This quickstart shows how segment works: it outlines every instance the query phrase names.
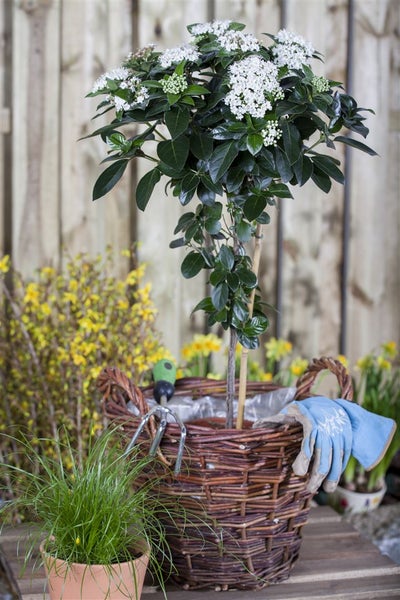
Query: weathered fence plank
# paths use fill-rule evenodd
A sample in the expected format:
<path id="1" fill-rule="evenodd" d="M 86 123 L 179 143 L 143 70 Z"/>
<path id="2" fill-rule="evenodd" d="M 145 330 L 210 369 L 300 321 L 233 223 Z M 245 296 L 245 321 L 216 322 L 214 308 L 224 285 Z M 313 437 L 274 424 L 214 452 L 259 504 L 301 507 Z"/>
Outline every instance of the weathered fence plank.
<path id="1" fill-rule="evenodd" d="M 340 276 L 343 190 L 342 185 L 334 184 L 328 196 L 311 182 L 307 182 L 302 188 L 292 188 L 294 200 L 285 200 L 283 207 L 283 294 L 282 320 L 284 337 L 291 339 L 296 350 L 306 356 L 337 354 L 340 328 Z M 331 10 L 331 3 L 326 1 L 317 3 L 304 0 L 288 3 L 286 28 L 297 32 L 312 42 L 313 46 L 324 55 L 325 63 L 312 62 L 317 73 L 344 82 L 346 59 L 346 7 L 335 3 L 335 10 Z M 328 154 L 326 147 L 320 146 L 317 151 Z"/>
<path id="2" fill-rule="evenodd" d="M 195 331 L 203 330 L 203 315 L 199 313 L 191 314 L 192 309 L 203 296 L 205 287 L 204 276 L 200 274 L 192 280 L 183 280 L 180 271 L 180 265 L 184 255 L 185 249 L 169 249 L 169 243 L 174 237 L 173 232 L 182 209 L 177 198 L 173 197 L 171 193 L 165 195 L 164 188 L 165 182 L 161 181 L 157 186 L 155 193 L 150 201 L 145 214 L 138 213 L 138 238 L 140 242 L 139 255 L 148 265 L 147 276 L 153 285 L 153 297 L 160 310 L 159 326 L 162 330 L 164 342 L 177 359 L 183 341 Z M 161 50 L 179 45 L 188 39 L 187 24 L 206 21 L 208 17 L 208 4 L 206 0 L 161 0 L 157 2 L 150 0 L 141 0 L 138 28 L 139 32 L 139 46 L 155 43 Z M 149 167 L 147 163 L 139 165 L 138 177 L 142 176 Z"/>
<path id="3" fill-rule="evenodd" d="M 13 116 L 12 120 L 13 154 L 12 200 L 13 216 L 12 245 L 15 262 L 23 270 L 28 273 L 41 264 L 54 258 L 57 262 L 59 250 L 59 228 L 60 222 L 59 201 L 59 151 L 60 145 L 58 116 L 60 96 L 59 41 L 61 32 L 60 25 L 60 3 L 38 0 L 34 3 L 26 1 L 13 2 Z"/>
<path id="4" fill-rule="evenodd" d="M 364 106 L 372 107 L 377 115 L 369 119 L 370 130 L 369 143 L 380 155 L 372 160 L 367 156 L 358 156 L 353 159 L 351 183 L 352 212 L 351 265 L 349 277 L 349 350 L 352 355 L 357 355 L 376 346 L 382 341 L 393 338 L 398 341 L 400 329 L 400 313 L 398 306 L 400 287 L 400 205 L 399 201 L 400 179 L 399 169 L 400 143 L 399 123 L 400 97 L 399 75 L 400 57 L 398 34 L 400 27 L 400 3 L 395 0 L 367 1 L 358 0 L 354 19 L 356 24 L 354 86 Z"/>
<path id="5" fill-rule="evenodd" d="M 130 206 L 128 178 L 123 179 L 110 195 L 93 203 L 91 197 L 93 184 L 103 168 L 98 165 L 105 155 L 105 147 L 101 142 L 92 140 L 78 141 L 79 138 L 106 123 L 109 116 L 90 122 L 99 98 L 85 99 L 85 95 L 90 91 L 96 78 L 101 74 L 118 66 L 131 49 L 131 23 L 130 18 L 131 2 L 127 0 L 106 0 L 82 3 L 64 0 L 62 7 L 62 48 L 61 79 L 62 93 L 60 123 L 62 144 L 61 149 L 61 243 L 72 254 L 82 251 L 93 252 L 102 252 L 107 244 L 111 244 L 116 255 L 130 244 Z"/>

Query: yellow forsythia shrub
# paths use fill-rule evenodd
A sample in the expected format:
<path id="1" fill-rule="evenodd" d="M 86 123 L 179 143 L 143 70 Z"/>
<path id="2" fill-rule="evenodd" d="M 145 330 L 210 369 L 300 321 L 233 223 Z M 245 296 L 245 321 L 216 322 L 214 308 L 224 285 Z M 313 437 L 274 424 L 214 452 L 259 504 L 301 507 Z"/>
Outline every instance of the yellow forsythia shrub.
<path id="1" fill-rule="evenodd" d="M 156 310 L 150 296 L 150 285 L 143 283 L 144 265 L 140 264 L 130 271 L 125 279 L 116 278 L 113 274 L 113 262 L 110 251 L 105 258 L 79 255 L 69 261 L 63 273 L 56 272 L 53 268 L 45 267 L 39 270 L 34 280 L 26 280 L 10 267 L 9 256 L 0 260 L 0 407 L 0 432 L 18 437 L 19 432 L 25 432 L 34 441 L 42 437 L 55 438 L 59 430 L 66 429 L 84 456 L 91 433 L 102 427 L 100 396 L 96 388 L 96 379 L 103 366 L 114 366 L 131 375 L 137 384 L 141 384 L 156 361 L 169 355 L 162 346 L 155 326 Z M 12 441 L 2 435 L 0 443 L 0 462 L 24 460 L 15 453 Z M 54 453 L 53 447 L 48 447 L 48 453 Z"/>

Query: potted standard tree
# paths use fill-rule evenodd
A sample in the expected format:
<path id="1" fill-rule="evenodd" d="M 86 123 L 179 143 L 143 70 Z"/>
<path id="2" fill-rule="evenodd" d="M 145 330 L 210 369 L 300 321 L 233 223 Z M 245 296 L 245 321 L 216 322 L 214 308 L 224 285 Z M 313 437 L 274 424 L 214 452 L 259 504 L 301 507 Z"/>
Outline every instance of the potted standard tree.
<path id="1" fill-rule="evenodd" d="M 92 199 L 96 200 L 111 190 L 122 176 L 130 161 L 144 157 L 152 167 L 139 182 L 135 190 L 136 205 L 144 212 L 156 186 L 162 178 L 183 207 L 198 199 L 197 206 L 180 217 L 175 229 L 178 238 L 171 242 L 171 247 L 185 246 L 188 250 L 181 267 L 184 278 L 193 278 L 204 268 L 207 272 L 212 294 L 199 302 L 194 310 L 202 309 L 207 313 L 209 326 L 219 324 L 230 333 L 227 379 L 227 428 L 233 425 L 235 351 L 238 340 L 244 349 L 241 376 L 240 403 L 237 426 L 241 428 L 246 382 L 247 351 L 258 346 L 259 336 L 268 328 L 268 319 L 257 291 L 257 275 L 263 226 L 270 222 L 270 211 L 276 204 L 277 198 L 293 197 L 287 184 L 303 186 L 308 180 L 328 194 L 333 180 L 344 183 L 339 159 L 319 151 L 322 146 L 334 150 L 343 143 L 373 155 L 374 150 L 342 132 L 353 132 L 366 138 L 368 132 L 362 113 L 368 109 L 359 108 L 355 99 L 342 91 L 339 83 L 314 74 L 310 66 L 311 60 L 320 57 L 309 42 L 285 29 L 272 37 L 272 45 L 265 45 L 244 30 L 243 24 L 226 21 L 189 25 L 190 43 L 160 52 L 151 45 L 131 54 L 120 67 L 101 76 L 95 83 L 90 96 L 105 96 L 98 108 L 98 115 L 108 112 L 115 114 L 111 123 L 93 132 L 90 136 L 100 136 L 108 146 L 108 155 L 104 162 L 111 163 L 100 175 L 94 186 Z M 132 125 L 140 125 L 140 130 L 132 136 Z M 250 242 L 256 242 L 253 255 Z M 151 154 L 155 144 L 157 155 Z"/>
<path id="2" fill-rule="evenodd" d="M 5 461 L 1 465 L 1 481 L 13 481 L 17 494 L 14 499 L 4 502 L 1 512 L 33 518 L 33 526 L 25 562 L 30 560 L 39 543 L 48 581 L 48 592 L 52 600 L 96 600 L 101 597 L 110 600 L 132 599 L 139 600 L 148 563 L 162 585 L 160 559 L 167 558 L 168 550 L 165 544 L 164 527 L 160 524 L 159 515 L 169 509 L 152 494 L 157 478 L 148 478 L 146 485 L 137 486 L 142 471 L 151 467 L 149 457 L 139 457 L 135 448 L 127 461 L 118 442 L 118 430 L 110 429 L 94 439 L 83 462 L 79 461 L 78 454 L 68 442 L 62 444 L 54 440 L 25 441 L 15 440 L 17 449 L 28 457 L 31 464 L 31 470 L 18 468 L 18 459 L 10 466 Z M 54 451 L 54 459 L 42 452 L 42 446 L 51 444 Z M 7 497 L 7 489 L 3 489 L 3 498 Z"/>
<path id="3" fill-rule="evenodd" d="M 286 578 L 299 552 L 301 527 L 306 521 L 312 495 L 307 488 L 307 476 L 295 476 L 291 466 L 299 450 L 304 430 L 296 423 L 251 428 L 244 416 L 246 394 L 257 390 L 246 382 L 248 349 L 256 348 L 269 323 L 258 288 L 258 266 L 261 252 L 262 228 L 270 222 L 270 212 L 279 200 L 292 197 L 290 187 L 311 182 L 328 194 L 333 181 L 344 183 L 339 159 L 333 156 L 337 147 L 345 144 L 373 155 L 375 151 L 346 133 L 368 136 L 363 114 L 354 98 L 344 92 L 339 83 L 316 75 L 309 64 L 321 55 L 302 37 L 281 29 L 269 45 L 256 39 L 242 24 L 226 21 L 189 25 L 190 42 L 161 52 L 151 45 L 131 54 L 120 67 L 99 77 L 89 96 L 102 96 L 96 116 L 111 112 L 112 120 L 92 133 L 108 145 L 105 169 L 94 184 L 93 200 L 103 197 L 120 180 L 131 160 L 148 159 L 151 168 L 141 179 L 133 192 L 138 209 L 145 211 L 157 185 L 164 179 L 167 189 L 187 211 L 178 220 L 170 246 L 188 248 L 180 269 L 184 278 L 192 278 L 205 269 L 211 294 L 200 300 L 194 310 L 205 310 L 209 326 L 218 325 L 230 332 L 226 383 L 194 380 L 175 386 L 175 394 L 192 392 L 192 397 L 218 393 L 226 398 L 225 429 L 215 430 L 214 423 L 187 423 L 184 462 L 179 474 L 167 470 L 176 460 L 181 429 L 163 415 L 159 422 L 149 418 L 140 440 L 154 450 L 153 435 L 157 443 L 166 429 L 158 454 L 166 469 L 160 490 L 166 497 L 181 494 L 191 511 L 197 511 L 206 526 L 188 542 L 182 542 L 180 530 L 169 528 L 179 583 L 185 587 L 256 588 Z M 144 405 L 141 390 L 134 390 L 124 375 L 111 368 L 98 377 L 108 416 L 122 420 L 127 434 L 138 428 L 138 414 L 129 411 L 134 405 L 140 413 Z M 352 397 L 342 365 L 328 359 L 312 364 L 315 370 L 329 368 L 338 375 L 344 397 Z M 235 357 L 237 342 L 242 346 L 239 384 L 235 379 Z M 238 401 L 236 420 L 233 409 L 236 397 Z M 307 383 L 301 392 L 310 392 Z M 328 147 L 329 155 L 320 151 Z"/>

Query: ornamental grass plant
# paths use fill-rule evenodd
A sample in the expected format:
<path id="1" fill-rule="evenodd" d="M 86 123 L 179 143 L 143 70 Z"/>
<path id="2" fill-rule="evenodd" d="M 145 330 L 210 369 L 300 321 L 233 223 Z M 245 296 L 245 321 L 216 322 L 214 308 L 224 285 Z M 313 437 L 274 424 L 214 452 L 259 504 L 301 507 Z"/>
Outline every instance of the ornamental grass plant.
<path id="1" fill-rule="evenodd" d="M 107 145 L 106 167 L 94 184 L 92 199 L 96 200 L 111 190 L 123 175 L 131 160 L 147 159 L 150 167 L 133 191 L 137 207 L 144 211 L 162 177 L 166 187 L 184 208 L 190 204 L 194 207 L 181 215 L 172 234 L 178 236 L 169 245 L 188 249 L 180 268 L 184 278 L 192 278 L 205 269 L 210 291 L 193 309 L 206 311 L 209 326 L 218 325 L 229 332 L 230 339 L 227 369 L 227 427 L 233 427 L 233 403 L 235 392 L 235 355 L 237 340 L 243 347 L 241 365 L 237 429 L 242 426 L 246 388 L 248 350 L 256 347 L 269 322 L 258 287 L 258 268 L 261 252 L 262 228 L 270 222 L 272 210 L 279 200 L 291 199 L 293 187 L 310 183 L 328 194 L 334 181 L 343 184 L 344 178 L 335 152 L 344 144 L 373 155 L 375 151 L 347 134 L 368 135 L 364 112 L 353 97 L 343 91 L 340 83 L 313 73 L 311 61 L 322 57 L 307 40 L 284 29 L 269 37 L 272 43 L 261 42 L 240 23 L 226 20 L 188 25 L 189 42 L 160 52 L 151 45 L 132 53 L 121 66 L 100 76 L 88 96 L 103 96 L 95 116 L 111 112 L 111 121 L 90 134 L 100 137 Z"/>
<path id="2" fill-rule="evenodd" d="M 57 440 L 67 434 L 70 445 L 78 451 L 79 460 L 83 461 L 87 453 L 92 433 L 103 428 L 103 419 L 96 384 L 97 376 L 104 366 L 114 365 L 130 374 L 138 385 L 145 382 L 151 368 L 161 358 L 168 357 L 168 352 L 163 348 L 155 324 L 157 312 L 150 296 L 150 286 L 142 282 L 145 266 L 139 263 L 123 278 L 115 277 L 111 251 L 105 258 L 80 255 L 68 260 L 64 273 L 60 273 L 49 267 L 40 268 L 34 280 L 28 280 L 11 267 L 9 258 L 5 255 L 0 262 L 0 286 L 2 290 L 2 301 L 0 309 L 0 432 L 9 433 L 12 437 L 1 437 L 0 459 L 18 467 L 21 478 L 31 464 L 27 455 L 18 453 L 15 440 L 28 436 L 34 448 L 49 458 L 54 457 L 55 447 L 47 440 Z M 15 497 L 14 481 L 8 483 L 8 497 Z M 64 466 L 69 467 L 70 455 L 67 451 Z"/>
<path id="3" fill-rule="evenodd" d="M 162 568 L 171 568 L 168 546 L 165 541 L 164 528 L 158 517 L 167 513 L 172 521 L 174 510 L 178 510 L 176 502 L 173 511 L 165 503 L 165 498 L 161 501 L 155 490 L 159 479 L 156 475 L 137 485 L 138 478 L 151 470 L 152 459 L 147 456 L 140 455 L 140 448 L 134 448 L 124 454 L 124 445 L 117 428 L 112 427 L 99 434 L 92 435 L 88 438 L 86 455 L 84 460 L 72 444 L 76 441 L 66 431 L 58 436 L 64 442 L 43 438 L 35 445 L 26 437 L 13 439 L 18 457 L 12 464 L 2 462 L 0 466 L 2 472 L 6 471 L 16 493 L 14 499 L 2 505 L 0 514 L 20 512 L 30 515 L 32 522 L 30 541 L 25 559 L 25 564 L 33 558 L 40 541 L 44 541 L 44 551 L 53 557 L 65 561 L 69 566 L 73 563 L 88 565 L 113 565 L 131 560 L 141 555 L 144 549 L 149 548 L 151 570 L 161 585 L 163 581 Z M 1 442 L 10 444 L 10 436 L 1 433 Z M 48 453 L 49 446 L 54 449 L 54 457 Z"/>

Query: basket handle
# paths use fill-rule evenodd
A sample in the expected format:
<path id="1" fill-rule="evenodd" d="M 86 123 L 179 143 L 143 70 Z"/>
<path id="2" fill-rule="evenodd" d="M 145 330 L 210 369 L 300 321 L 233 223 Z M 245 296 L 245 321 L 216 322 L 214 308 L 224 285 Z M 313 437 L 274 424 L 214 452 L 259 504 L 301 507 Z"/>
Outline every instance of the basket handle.
<path id="1" fill-rule="evenodd" d="M 312 359 L 303 375 L 297 380 L 295 399 L 304 399 L 311 396 L 311 389 L 319 373 L 325 370 L 328 370 L 337 377 L 340 389 L 340 397 L 350 401 L 353 399 L 353 391 L 352 380 L 348 370 L 340 361 L 330 357 L 321 357 Z"/>

